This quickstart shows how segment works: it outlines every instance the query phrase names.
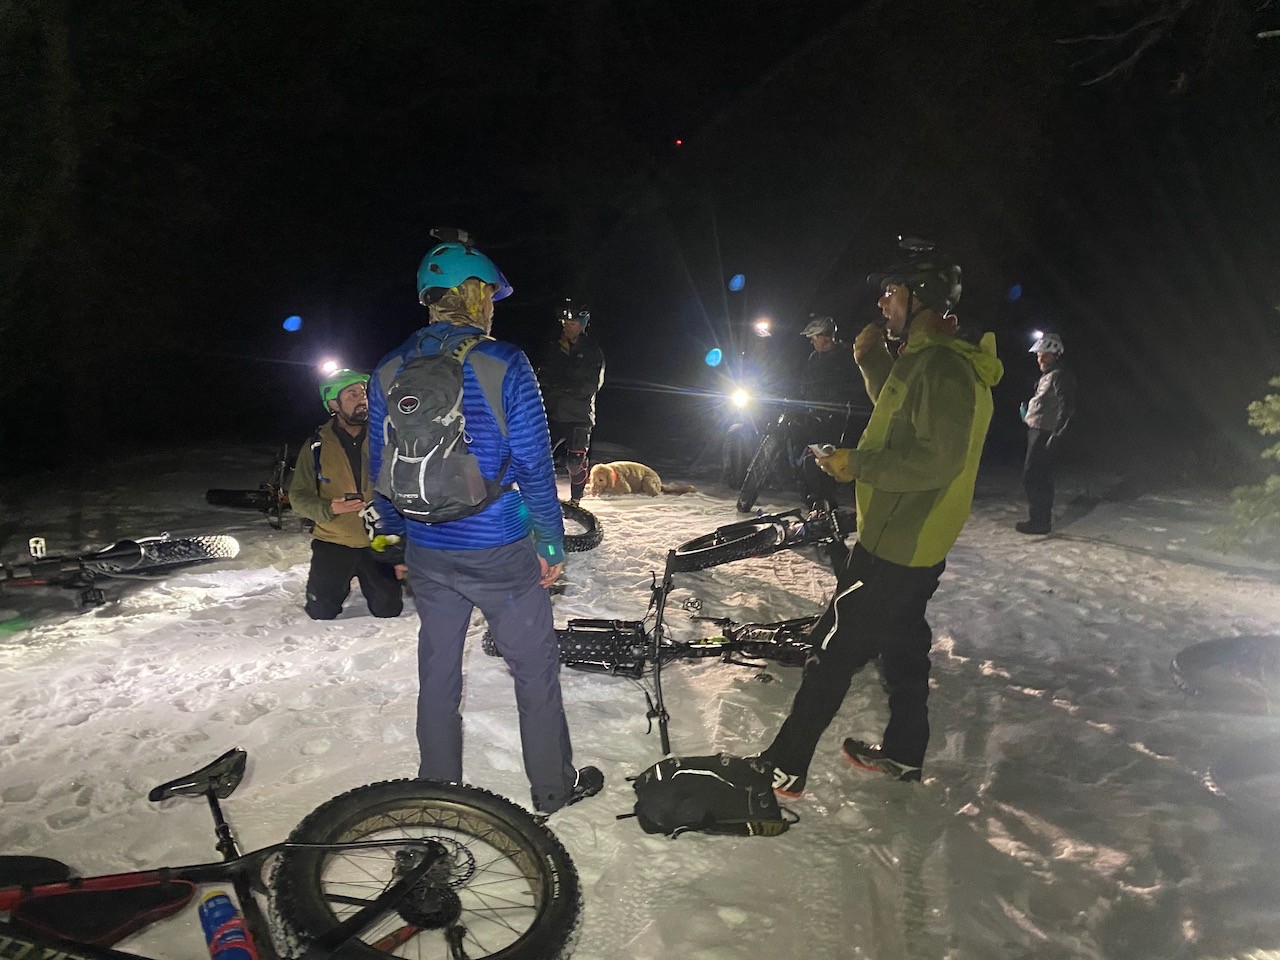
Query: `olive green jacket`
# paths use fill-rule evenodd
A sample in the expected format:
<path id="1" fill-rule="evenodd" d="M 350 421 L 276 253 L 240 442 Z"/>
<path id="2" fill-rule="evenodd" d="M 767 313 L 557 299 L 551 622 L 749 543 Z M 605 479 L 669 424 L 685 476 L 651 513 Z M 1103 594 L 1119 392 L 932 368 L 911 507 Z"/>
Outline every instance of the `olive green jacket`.
<path id="1" fill-rule="evenodd" d="M 857 481 L 858 541 L 871 554 L 900 565 L 927 567 L 942 562 L 969 516 L 980 458 L 993 410 L 991 389 L 1002 377 L 1003 367 L 995 352 L 995 335 L 986 333 L 978 346 L 948 335 L 924 333 L 912 337 L 895 361 L 886 350 L 872 350 L 858 362 L 875 405 L 873 414 L 851 460 Z"/>
<path id="2" fill-rule="evenodd" d="M 369 538 L 360 513 L 334 514 L 330 502 L 351 493 L 361 493 L 365 501 L 373 495 L 369 473 L 368 432 L 361 446 L 361 475 L 358 484 L 352 470 L 350 460 L 335 430 L 340 429 L 332 419 L 317 430 L 316 434 L 320 439 L 320 470 L 322 475 L 317 481 L 312 438 L 302 444 L 289 488 L 290 503 L 292 511 L 315 522 L 313 534 L 315 539 L 351 547 L 368 547 Z"/>

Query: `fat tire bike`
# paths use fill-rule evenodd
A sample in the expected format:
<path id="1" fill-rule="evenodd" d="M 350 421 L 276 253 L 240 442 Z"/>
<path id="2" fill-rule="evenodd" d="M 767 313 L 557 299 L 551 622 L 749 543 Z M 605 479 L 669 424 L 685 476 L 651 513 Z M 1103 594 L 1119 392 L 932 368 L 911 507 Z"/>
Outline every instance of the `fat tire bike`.
<path id="1" fill-rule="evenodd" d="M 802 468 L 808 440 L 803 433 L 813 427 L 815 415 L 844 415 L 845 437 L 852 436 L 855 442 L 867 417 L 851 404 L 837 405 L 789 400 L 785 398 L 774 402 L 781 409 L 765 429 L 741 480 L 736 505 L 739 512 L 750 512 L 764 487 L 772 483 L 795 486 L 806 501 L 814 491 L 810 490 Z M 858 422 L 858 431 L 854 435 L 850 426 Z"/>
<path id="2" fill-rule="evenodd" d="M 708 622 L 720 628 L 718 635 L 687 641 L 662 638 L 656 651 L 663 665 L 674 661 L 716 658 L 727 664 L 758 668 L 761 661 L 772 661 L 784 666 L 802 666 L 812 648 L 805 636 L 818 617 L 814 615 L 769 622 L 736 623 L 729 618 L 694 615 L 691 620 Z M 556 629 L 561 663 L 569 668 L 638 680 L 650 672 L 653 665 L 654 647 L 644 621 L 575 618 L 568 621 L 566 627 Z M 501 656 L 491 635 L 487 630 L 481 639 L 482 652 L 493 657 Z"/>
<path id="3" fill-rule="evenodd" d="M 70 556 L 47 556 L 42 537 L 30 540 L 29 557 L 10 563 L 0 563 L 0 585 L 18 588 L 52 586 L 79 590 L 82 606 L 95 606 L 105 602 L 105 596 L 98 583 L 104 580 L 122 580 L 155 579 L 184 568 L 213 561 L 231 559 L 238 555 L 240 545 L 233 537 L 222 535 L 172 537 L 168 533 L 153 537 L 123 540 L 97 551 Z"/>
<path id="4" fill-rule="evenodd" d="M 474 787 L 426 780 L 403 780 L 365 785 L 332 799 L 304 818 L 284 842 L 242 854 L 218 803 L 234 791 L 243 777 L 247 754 L 234 748 L 203 768 L 151 790 L 149 800 L 204 796 L 212 812 L 221 861 L 83 878 L 74 877 L 66 864 L 44 857 L 0 857 L 0 959 L 134 960 L 142 955 L 111 948 L 124 937 L 185 908 L 200 884 L 232 884 L 259 960 L 366 960 L 394 956 L 455 960 L 562 960 L 570 955 L 580 927 L 583 896 L 576 870 L 564 846 L 537 818 L 507 799 Z M 258 895 L 268 898 L 265 912 Z"/>
<path id="5" fill-rule="evenodd" d="M 230 489 L 214 488 L 206 491 L 206 502 L 211 505 L 256 510 L 267 516 L 270 526 L 277 530 L 283 529 L 283 513 L 290 508 L 288 486 L 295 461 L 289 457 L 286 445 L 273 465 L 270 478 L 256 489 Z"/>
<path id="6" fill-rule="evenodd" d="M 853 509 L 831 508 L 804 512 L 797 510 L 765 515 L 722 526 L 709 533 L 682 543 L 669 554 L 668 563 L 670 572 L 692 572 L 746 559 L 766 556 L 783 550 L 805 545 L 823 545 L 841 543 L 856 529 L 856 513 Z"/>

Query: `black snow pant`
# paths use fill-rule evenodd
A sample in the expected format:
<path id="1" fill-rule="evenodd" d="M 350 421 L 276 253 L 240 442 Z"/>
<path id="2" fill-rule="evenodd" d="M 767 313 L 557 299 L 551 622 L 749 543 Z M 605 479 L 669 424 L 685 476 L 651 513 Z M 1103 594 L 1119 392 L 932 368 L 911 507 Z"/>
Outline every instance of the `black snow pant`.
<path id="1" fill-rule="evenodd" d="M 589 477 L 588 454 L 592 424 L 583 422 L 552 421 L 548 423 L 553 454 L 557 460 L 562 457 L 570 480 L 571 492 L 571 499 L 576 501 L 582 498 Z"/>
<path id="2" fill-rule="evenodd" d="M 1023 482 L 1029 506 L 1029 519 L 1032 525 L 1049 529 L 1051 525 L 1054 494 L 1053 468 L 1054 454 L 1048 449 L 1049 431 L 1029 427 L 1027 448 L 1023 470 Z"/>
<path id="3" fill-rule="evenodd" d="M 549 813 L 563 806 L 577 780 L 559 680 L 560 662 L 549 591 L 540 585 L 541 568 L 531 537 L 504 546 L 470 550 L 429 549 L 410 542 L 407 552 L 408 575 L 420 619 L 418 668 L 419 684 L 416 731 L 420 752 L 419 778 L 463 782 L 463 745 L 461 702 L 463 683 L 462 661 L 466 636 L 473 610 L 479 608 L 514 680 L 524 765 L 536 810 Z"/>
<path id="4" fill-rule="evenodd" d="M 927 705 L 932 631 L 925 617 L 926 606 L 936 589 L 946 561 L 927 568 L 901 566 L 876 557 L 857 544 L 837 581 L 837 593 L 808 636 L 814 644 L 790 713 L 773 742 L 761 756 L 787 774 L 805 778 L 818 743 L 843 702 L 854 674 L 875 657 L 881 657 L 884 684 L 889 696 L 889 720 L 881 741 L 884 754 L 909 766 L 921 767 L 930 735 Z"/>
<path id="5" fill-rule="evenodd" d="M 320 540 L 313 540 L 311 565 L 306 588 L 305 612 L 314 620 L 331 620 L 337 617 L 350 593 L 352 578 L 357 579 L 371 614 L 376 617 L 390 618 L 399 616 L 403 608 L 402 588 L 392 565 L 378 562 L 370 548 L 352 547 Z"/>

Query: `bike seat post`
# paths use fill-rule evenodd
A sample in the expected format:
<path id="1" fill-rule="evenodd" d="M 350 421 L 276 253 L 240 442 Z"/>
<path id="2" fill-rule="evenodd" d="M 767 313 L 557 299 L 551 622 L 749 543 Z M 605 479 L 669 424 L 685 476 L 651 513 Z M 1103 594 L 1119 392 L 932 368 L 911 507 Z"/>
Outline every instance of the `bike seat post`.
<path id="1" fill-rule="evenodd" d="M 230 861 L 239 857 L 240 853 L 230 827 L 223 814 L 217 796 L 212 788 L 205 792 L 215 824 L 215 832 L 218 839 L 216 846 L 217 851 L 223 856 L 224 860 Z"/>

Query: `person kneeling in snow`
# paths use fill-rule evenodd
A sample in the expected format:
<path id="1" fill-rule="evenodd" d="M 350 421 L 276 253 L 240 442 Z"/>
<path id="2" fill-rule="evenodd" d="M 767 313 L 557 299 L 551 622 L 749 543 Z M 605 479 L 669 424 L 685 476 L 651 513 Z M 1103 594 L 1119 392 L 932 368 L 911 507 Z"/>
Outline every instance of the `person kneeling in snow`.
<path id="1" fill-rule="evenodd" d="M 919 780 L 929 736 L 927 704 L 931 631 L 924 614 L 945 566 L 945 558 L 968 516 L 981 452 L 993 410 L 991 388 L 1004 373 L 989 332 L 978 347 L 956 336 L 956 319 L 949 312 L 961 295 L 960 269 L 932 252 L 932 246 L 918 241 L 903 243 L 911 258 L 867 279 L 882 292 L 878 302 L 888 325 L 869 325 L 855 340 L 855 355 L 875 407 L 857 449 L 839 449 L 818 461 L 823 470 L 841 482 L 856 482 L 858 540 L 838 576 L 835 596 L 809 635 L 813 647 L 791 710 L 776 738 L 759 756 L 772 767 L 774 791 L 787 798 L 800 796 L 819 739 L 839 709 L 855 672 L 880 656 L 889 697 L 889 721 L 880 746 L 845 738 L 844 754 L 854 765 L 901 780 Z M 887 350 L 883 333 L 902 343 L 896 357 Z"/>
<path id="2" fill-rule="evenodd" d="M 353 577 L 357 579 L 369 609 L 374 617 L 398 617 L 403 609 L 402 588 L 391 564 L 379 562 L 370 548 L 370 538 L 359 512 L 372 497 L 369 462 L 367 374 L 345 369 L 332 374 L 321 384 L 320 395 L 331 420 L 319 428 L 301 449 L 289 489 L 290 505 L 294 512 L 313 521 L 312 561 L 306 588 L 305 612 L 314 620 L 336 619 L 349 595 Z"/>

